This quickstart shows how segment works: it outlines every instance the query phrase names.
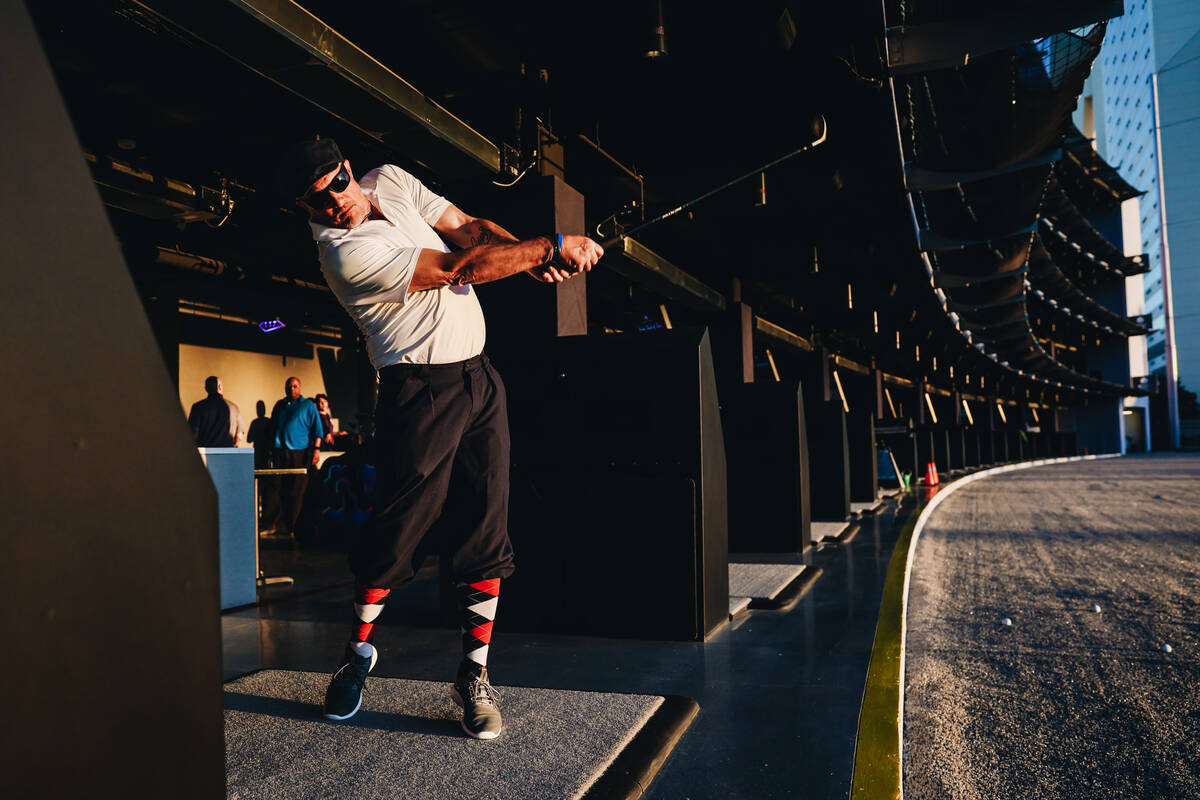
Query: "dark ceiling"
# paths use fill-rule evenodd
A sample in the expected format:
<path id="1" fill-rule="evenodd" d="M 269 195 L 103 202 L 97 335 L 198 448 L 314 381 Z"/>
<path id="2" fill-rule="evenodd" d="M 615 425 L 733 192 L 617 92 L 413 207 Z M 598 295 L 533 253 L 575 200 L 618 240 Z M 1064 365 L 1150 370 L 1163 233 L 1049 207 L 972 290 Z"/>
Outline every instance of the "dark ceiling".
<path id="1" fill-rule="evenodd" d="M 1025 45 L 995 52 L 962 67 L 897 79 L 899 117 L 883 61 L 884 4 L 859 0 L 817 6 L 746 0 L 733 6 L 625 0 L 603 3 L 401 2 L 365 7 L 332 0 L 304 0 L 305 9 L 503 151 L 510 148 L 520 169 L 540 145 L 538 126 L 564 146 L 565 180 L 585 193 L 589 229 L 641 195 L 633 174 L 643 176 L 645 201 L 626 223 L 664 211 L 781 156 L 809 140 L 816 115 L 828 121 L 829 140 L 819 148 L 773 168 L 764 178 L 741 182 L 637 238 L 722 294 L 729 294 L 735 276 L 756 313 L 839 354 L 915 380 L 960 387 L 963 375 L 993 375 L 988 391 L 1017 394 L 1045 388 L 981 355 L 935 291 L 918 252 L 898 143 L 911 140 L 929 169 L 980 169 L 1019 162 L 1062 141 L 1061 127 L 1075 97 L 1069 85 L 1037 108 L 1008 101 L 1009 87 L 1045 81 L 1038 52 Z M 284 310 L 298 320 L 352 330 L 322 284 L 304 221 L 271 187 L 274 154 L 285 144 L 314 133 L 334 136 L 354 164 L 399 163 L 473 213 L 493 217 L 522 236 L 539 233 L 510 212 L 529 184 L 500 188 L 513 174 L 490 171 L 252 15 L 252 5 L 296 10 L 291 2 L 154 0 L 38 3 L 32 13 L 143 296 L 196 299 L 255 320 Z M 970 187 L 986 226 L 971 220 L 954 192 L 925 191 L 922 210 L 935 213 L 945 233 L 996 239 L 985 246 L 938 255 L 963 275 L 1022 266 L 1030 240 L 999 236 L 1035 222 L 1049 162 Z M 661 301 L 602 269 L 588 289 L 595 324 L 620 328 Z M 163 271 L 162 248 L 173 248 L 223 263 L 227 270 Z M 1021 280 L 995 285 L 1019 306 L 976 310 L 979 321 L 1025 320 Z M 668 55 L 648 59 L 661 6 Z M 906 5 L 941 21 L 955 9 L 926 0 Z M 169 179 L 204 188 L 199 198 L 172 198 Z M 986 290 L 961 286 L 957 295 L 979 306 Z M 998 119 L 987 105 L 998 97 L 1012 112 Z M 1068 77 L 1081 80 L 1090 61 L 1078 61 Z M 1094 189 L 1086 175 L 1071 185 Z"/>

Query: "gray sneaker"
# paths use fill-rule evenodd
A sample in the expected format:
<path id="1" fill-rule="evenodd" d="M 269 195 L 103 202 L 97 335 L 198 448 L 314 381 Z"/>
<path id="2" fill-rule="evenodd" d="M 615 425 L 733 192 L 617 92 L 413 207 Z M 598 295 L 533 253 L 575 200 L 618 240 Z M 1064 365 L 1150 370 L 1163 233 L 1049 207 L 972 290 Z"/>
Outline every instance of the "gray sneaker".
<path id="1" fill-rule="evenodd" d="M 500 694 L 488 681 L 487 670 L 483 669 L 478 675 L 471 673 L 459 676 L 452 688 L 452 698 L 463 710 L 462 728 L 470 736 L 477 739 L 493 739 L 498 737 L 502 730 L 502 719 L 499 707 Z"/>

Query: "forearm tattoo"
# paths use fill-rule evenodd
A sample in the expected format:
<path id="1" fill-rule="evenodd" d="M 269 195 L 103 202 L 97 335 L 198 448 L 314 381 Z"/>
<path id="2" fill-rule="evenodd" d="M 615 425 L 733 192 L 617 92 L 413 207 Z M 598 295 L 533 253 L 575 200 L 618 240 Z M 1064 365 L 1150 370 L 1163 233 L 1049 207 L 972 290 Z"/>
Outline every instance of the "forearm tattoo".
<path id="1" fill-rule="evenodd" d="M 475 233 L 470 239 L 472 246 L 479 246 L 489 244 L 497 240 L 492 231 L 490 231 L 484 221 L 478 221 L 475 227 Z"/>

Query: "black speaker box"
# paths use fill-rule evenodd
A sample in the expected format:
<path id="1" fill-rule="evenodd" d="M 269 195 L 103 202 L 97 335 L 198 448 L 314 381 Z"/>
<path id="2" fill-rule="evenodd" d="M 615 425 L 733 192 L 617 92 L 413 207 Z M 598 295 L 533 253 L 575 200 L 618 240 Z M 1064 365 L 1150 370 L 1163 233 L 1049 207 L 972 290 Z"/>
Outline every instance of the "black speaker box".
<path id="1" fill-rule="evenodd" d="M 798 383 L 750 383 L 732 387 L 723 399 L 722 406 L 728 474 L 729 549 L 738 552 L 801 552 L 811 544 L 811 514 L 808 447 L 803 393 Z"/>
<path id="2" fill-rule="evenodd" d="M 654 333 L 564 337 L 530 349 L 527 358 L 504 366 L 513 442 L 510 533 L 516 553 L 517 573 L 505 583 L 498 622 L 509 628 L 676 640 L 702 640 L 728 619 L 728 568 L 725 453 L 708 336 L 705 329 L 679 329 Z"/>

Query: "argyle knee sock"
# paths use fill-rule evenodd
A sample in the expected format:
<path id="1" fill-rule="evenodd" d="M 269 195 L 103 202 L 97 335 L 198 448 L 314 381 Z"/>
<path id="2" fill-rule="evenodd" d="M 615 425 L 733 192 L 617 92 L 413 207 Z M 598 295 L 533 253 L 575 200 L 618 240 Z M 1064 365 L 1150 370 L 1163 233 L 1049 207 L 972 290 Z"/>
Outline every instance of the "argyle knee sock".
<path id="1" fill-rule="evenodd" d="M 464 657 L 459 669 L 460 676 L 469 672 L 478 673 L 486 669 L 488 651 L 498 600 L 500 578 L 484 580 L 469 584 L 459 583 L 457 587 L 462 617 L 462 640 Z"/>
<path id="2" fill-rule="evenodd" d="M 384 602 L 391 590 L 364 586 L 356 582 L 354 607 L 355 621 L 350 640 L 350 647 L 360 656 L 369 655 L 373 649 L 371 642 L 374 634 L 375 622 L 384 608 Z"/>

